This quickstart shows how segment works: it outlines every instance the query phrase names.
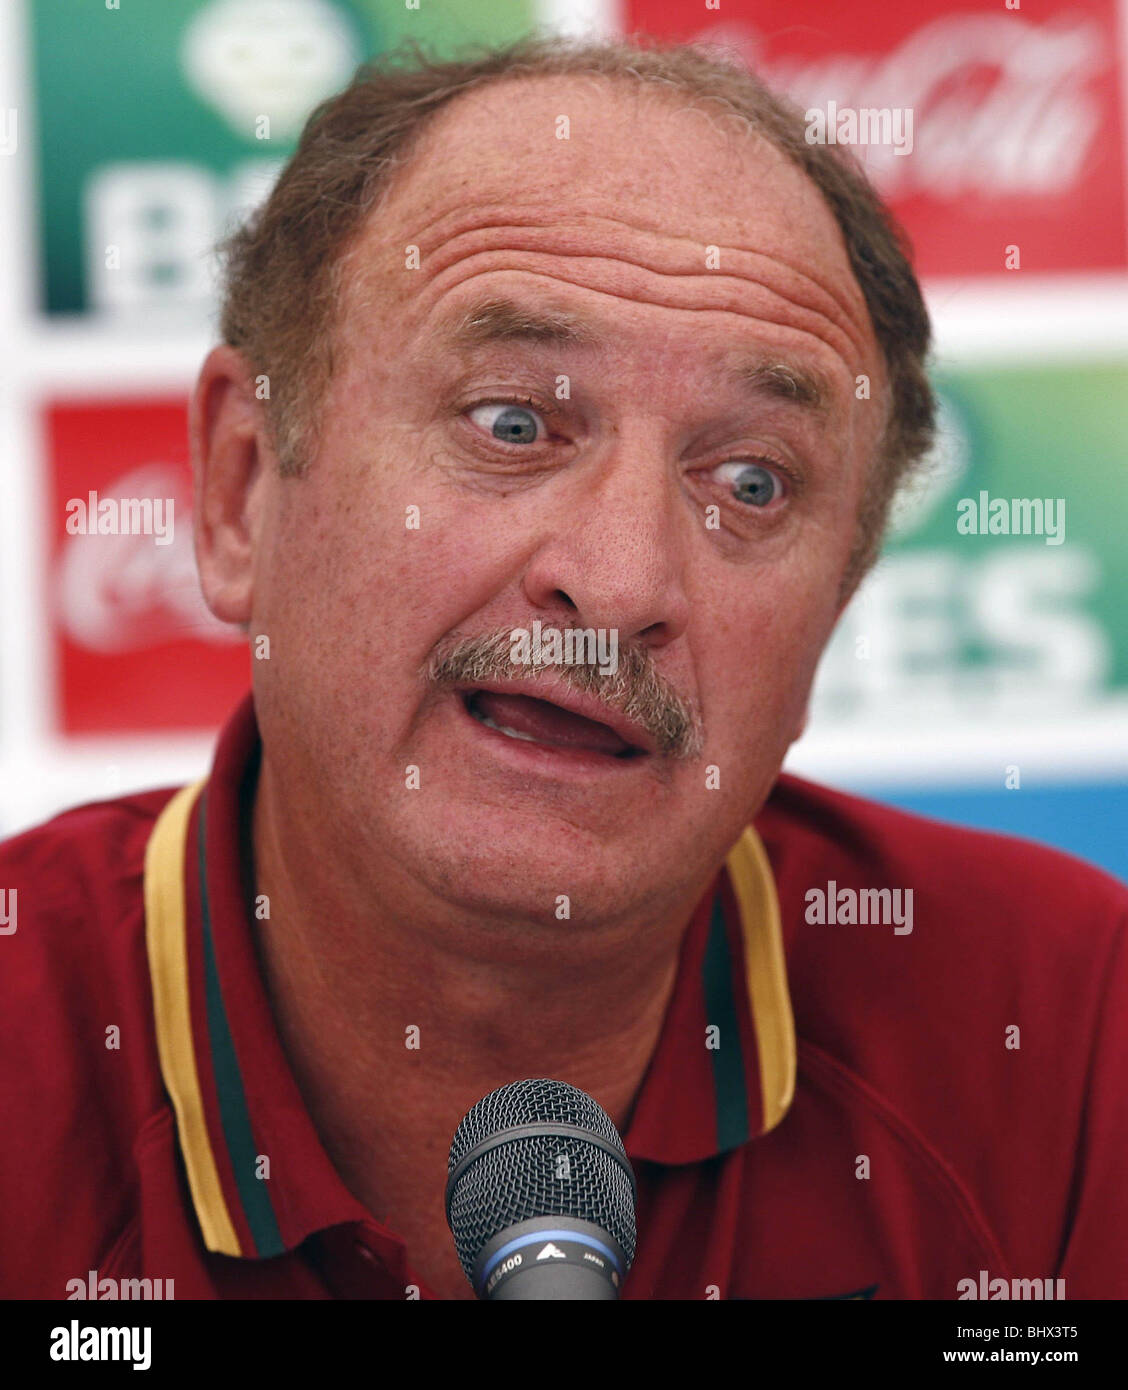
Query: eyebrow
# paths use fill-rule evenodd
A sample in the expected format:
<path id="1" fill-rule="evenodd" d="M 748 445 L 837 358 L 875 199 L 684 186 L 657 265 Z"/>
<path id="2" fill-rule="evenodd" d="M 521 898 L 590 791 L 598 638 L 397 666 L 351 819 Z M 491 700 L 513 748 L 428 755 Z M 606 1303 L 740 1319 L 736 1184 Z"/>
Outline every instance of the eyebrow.
<path id="1" fill-rule="evenodd" d="M 602 339 L 577 317 L 567 312 L 551 309 L 529 310 L 509 299 L 490 299 L 469 309 L 457 322 L 451 335 L 452 340 L 456 345 L 469 347 L 510 342 L 523 342 L 567 348 L 594 348 L 602 345 Z"/>
<path id="2" fill-rule="evenodd" d="M 832 412 L 835 394 L 827 378 L 820 372 L 783 361 L 748 358 L 739 361 L 734 355 L 724 370 L 725 376 L 735 385 L 801 406 L 820 418 L 826 419 Z"/>
<path id="3" fill-rule="evenodd" d="M 531 309 L 507 298 L 492 298 L 470 307 L 455 321 L 448 338 L 455 347 L 470 348 L 511 343 L 591 350 L 604 346 L 606 340 L 579 317 L 566 311 L 546 308 Z M 726 382 L 750 392 L 793 404 L 823 419 L 831 415 L 836 395 L 827 377 L 813 369 L 778 359 L 778 355 L 752 355 L 734 352 L 727 355 L 721 372 Z"/>

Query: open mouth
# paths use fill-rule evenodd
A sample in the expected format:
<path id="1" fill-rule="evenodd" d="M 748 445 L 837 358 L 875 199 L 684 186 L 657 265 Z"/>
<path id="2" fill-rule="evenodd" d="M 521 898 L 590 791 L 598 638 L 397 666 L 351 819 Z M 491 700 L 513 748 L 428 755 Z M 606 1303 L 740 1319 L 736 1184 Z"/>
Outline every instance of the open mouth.
<path id="1" fill-rule="evenodd" d="M 461 698 L 468 713 L 479 723 L 510 739 L 581 753 L 598 754 L 623 760 L 645 756 L 646 750 L 628 742 L 608 725 L 566 709 L 547 700 L 525 695 L 478 690 L 461 691 Z"/>

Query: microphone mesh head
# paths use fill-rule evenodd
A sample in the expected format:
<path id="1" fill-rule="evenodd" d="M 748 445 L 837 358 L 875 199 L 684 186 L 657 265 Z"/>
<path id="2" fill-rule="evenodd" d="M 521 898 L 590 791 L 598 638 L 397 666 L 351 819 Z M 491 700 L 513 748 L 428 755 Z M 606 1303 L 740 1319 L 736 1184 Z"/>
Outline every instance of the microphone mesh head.
<path id="1" fill-rule="evenodd" d="M 567 1216 L 592 1222 L 613 1237 L 625 1251 L 628 1267 L 634 1256 L 636 1234 L 634 1200 L 628 1172 L 630 1163 L 619 1135 L 608 1115 L 588 1094 L 566 1083 L 544 1079 L 530 1079 L 505 1086 L 484 1097 L 463 1118 L 451 1144 L 448 1173 L 478 1144 L 509 1129 L 530 1124 L 564 1124 L 582 1127 L 602 1139 L 622 1155 L 622 1165 L 603 1149 L 573 1134 L 522 1137 L 498 1144 L 470 1163 L 450 1194 L 448 1216 L 460 1261 L 468 1278 L 472 1278 L 475 1258 L 488 1241 L 512 1225 L 541 1216 Z"/>

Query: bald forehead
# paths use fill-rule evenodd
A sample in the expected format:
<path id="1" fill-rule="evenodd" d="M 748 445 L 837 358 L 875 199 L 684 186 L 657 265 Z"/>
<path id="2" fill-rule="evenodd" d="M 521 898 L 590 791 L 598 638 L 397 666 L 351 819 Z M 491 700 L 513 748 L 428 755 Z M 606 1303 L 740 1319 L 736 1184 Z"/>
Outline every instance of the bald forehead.
<path id="1" fill-rule="evenodd" d="M 812 268 L 850 272 L 840 230 L 817 189 L 780 151 L 719 105 L 640 81 L 602 76 L 565 75 L 505 79 L 459 95 L 429 124 L 389 191 L 385 210 L 399 223 L 413 226 L 457 202 L 495 197 L 514 209 L 544 205 L 620 212 L 625 220 L 701 243 L 778 250 L 800 241 Z M 783 239 L 767 204 L 787 207 L 788 233 Z"/>
<path id="2" fill-rule="evenodd" d="M 884 375 L 863 295 L 854 278 L 840 230 L 816 186 L 772 145 L 718 108 L 699 109 L 681 94 L 622 79 L 553 76 L 499 81 L 460 95 L 426 127 L 349 254 L 348 281 L 360 289 L 345 295 L 344 316 L 382 305 L 407 332 L 423 331 L 447 302 L 500 271 L 525 272 L 547 287 L 593 291 L 650 312 L 654 329 L 687 330 L 687 313 L 720 310 L 788 339 L 782 346 L 808 348 L 842 379 L 869 372 L 882 392 Z M 414 246 L 419 262 L 404 274 Z"/>

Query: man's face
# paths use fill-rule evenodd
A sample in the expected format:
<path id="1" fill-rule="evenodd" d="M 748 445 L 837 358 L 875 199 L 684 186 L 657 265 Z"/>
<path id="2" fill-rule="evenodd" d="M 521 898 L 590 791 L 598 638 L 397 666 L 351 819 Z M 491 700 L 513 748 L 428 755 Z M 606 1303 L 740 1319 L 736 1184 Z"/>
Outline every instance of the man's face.
<path id="1" fill-rule="evenodd" d="M 557 894 L 570 896 L 572 922 L 644 912 L 690 887 L 717 863 L 761 804 L 800 725 L 817 660 L 838 614 L 837 598 L 887 397 L 880 355 L 835 222 L 812 184 L 762 141 L 625 84 L 557 77 L 495 86 L 461 98 L 442 114 L 351 252 L 334 337 L 334 375 L 322 406 L 319 450 L 304 479 L 267 478 L 254 570 L 252 633 L 270 633 L 271 659 L 254 663 L 258 715 L 279 785 L 376 887 L 389 861 L 453 903 L 554 923 Z M 563 676 L 486 678 L 487 694 L 435 685 L 428 665 L 456 641 L 533 626 L 605 629 L 693 713 L 704 742 L 699 757 L 654 751 L 653 730 L 606 711 L 615 731 L 561 714 L 554 701 L 599 716 L 600 686 L 583 698 Z M 496 309 L 459 337 L 469 311 L 503 302 L 574 332 L 494 337 L 513 317 Z M 854 397 L 859 375 L 871 378 L 870 400 Z"/>

